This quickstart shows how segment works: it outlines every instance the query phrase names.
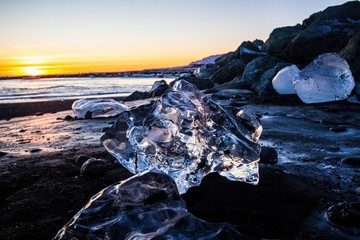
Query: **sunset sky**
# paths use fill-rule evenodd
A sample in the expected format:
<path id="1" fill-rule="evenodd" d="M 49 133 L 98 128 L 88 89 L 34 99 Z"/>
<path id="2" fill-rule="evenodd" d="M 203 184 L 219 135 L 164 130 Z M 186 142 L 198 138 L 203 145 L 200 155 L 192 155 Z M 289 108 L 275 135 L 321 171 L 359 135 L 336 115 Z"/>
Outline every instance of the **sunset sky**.
<path id="1" fill-rule="evenodd" d="M 184 65 L 210 55 L 229 52 L 237 48 L 242 41 L 258 39 L 266 40 L 272 30 L 277 27 L 295 25 L 311 14 L 332 5 L 337 5 L 347 2 L 339 0 L 276 0 L 272 1 L 266 0 L 61 0 L 0 0 L 0 76 L 33 75 L 136 70 Z"/>

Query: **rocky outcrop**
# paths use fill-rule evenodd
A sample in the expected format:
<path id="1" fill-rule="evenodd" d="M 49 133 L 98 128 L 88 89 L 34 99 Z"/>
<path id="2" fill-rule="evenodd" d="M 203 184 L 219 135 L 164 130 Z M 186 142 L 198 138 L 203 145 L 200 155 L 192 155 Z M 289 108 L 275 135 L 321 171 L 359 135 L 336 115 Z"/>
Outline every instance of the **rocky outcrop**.
<path id="1" fill-rule="evenodd" d="M 299 24 L 295 25 L 297 26 L 292 26 L 277 28 L 272 31 L 269 37 L 264 44 L 262 48 L 263 51 L 267 52 L 267 53 L 280 58 L 285 59 L 287 58 L 286 52 L 284 51 L 288 46 L 290 41 L 298 34 L 299 34 L 303 27 Z"/>
<path id="2" fill-rule="evenodd" d="M 341 51 L 347 44 L 354 34 L 357 28 L 360 27 L 360 1 L 352 1 L 339 6 L 329 7 L 323 11 L 314 14 L 303 21 L 302 25 L 297 25 L 293 27 L 288 27 L 278 28 L 273 31 L 264 45 L 263 50 L 270 54 L 287 60 L 293 63 L 308 64 L 319 55 L 324 53 Z"/>
<path id="3" fill-rule="evenodd" d="M 339 55 L 345 59 L 349 65 L 355 80 L 355 81 L 360 82 L 360 28 L 358 28 L 354 35 L 352 37 L 347 44 L 339 53 Z"/>

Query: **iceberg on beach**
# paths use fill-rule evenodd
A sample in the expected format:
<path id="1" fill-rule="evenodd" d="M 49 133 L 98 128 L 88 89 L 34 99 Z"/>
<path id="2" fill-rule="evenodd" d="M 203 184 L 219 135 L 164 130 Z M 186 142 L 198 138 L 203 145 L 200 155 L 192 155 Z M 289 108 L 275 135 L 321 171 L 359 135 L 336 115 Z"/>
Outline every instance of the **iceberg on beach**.
<path id="1" fill-rule="evenodd" d="M 293 82 L 300 71 L 296 65 L 292 65 L 284 68 L 279 71 L 273 79 L 272 82 L 273 87 L 276 91 L 277 93 L 282 94 L 296 94 L 295 88 Z"/>
<path id="2" fill-rule="evenodd" d="M 197 218 L 187 211 L 185 202 L 180 196 L 177 190 L 176 185 L 172 178 L 163 173 L 155 172 L 144 172 L 146 173 L 136 175 L 124 181 L 112 185 L 104 189 L 91 198 L 91 199 L 58 233 L 54 239 L 154 239 L 241 239 L 241 235 L 229 223 L 209 223 Z"/>
<path id="3" fill-rule="evenodd" d="M 156 170 L 166 173 L 174 179 L 180 193 L 185 193 L 190 187 L 199 185 L 204 176 L 212 172 L 217 172 L 231 180 L 238 181 L 243 181 L 254 184 L 258 183 L 258 164 L 260 148 L 258 140 L 262 131 L 262 127 L 257 117 L 242 109 L 234 107 L 228 108 L 223 108 L 202 93 L 198 89 L 188 82 L 183 80 L 178 80 L 157 100 L 121 113 L 117 121 L 101 138 L 103 145 L 121 164 L 134 174 L 150 170 Z"/>
<path id="4" fill-rule="evenodd" d="M 72 109 L 75 115 L 79 118 L 101 118 L 112 117 L 118 115 L 129 108 L 125 105 L 112 99 L 83 99 L 75 101 L 72 105 Z"/>
<path id="5" fill-rule="evenodd" d="M 348 98 L 355 85 L 354 79 L 348 64 L 343 58 L 334 53 L 327 53 L 320 55 L 310 64 L 297 74 L 294 83 L 296 92 L 300 99 L 305 103 L 316 103 L 342 100 Z"/>

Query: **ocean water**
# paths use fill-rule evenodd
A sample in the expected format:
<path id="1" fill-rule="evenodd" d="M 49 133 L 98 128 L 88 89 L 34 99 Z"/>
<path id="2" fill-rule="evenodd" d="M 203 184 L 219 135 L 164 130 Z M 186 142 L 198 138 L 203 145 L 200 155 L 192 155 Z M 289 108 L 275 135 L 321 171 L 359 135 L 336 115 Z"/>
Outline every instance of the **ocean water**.
<path id="1" fill-rule="evenodd" d="M 171 78 L 138 77 L 134 78 L 114 77 L 116 78 L 54 78 L 32 79 L 22 79 L 0 80 L 0 103 L 32 102 L 39 101 L 62 100 L 70 99 L 91 98 L 113 97 L 126 96 L 135 91 L 149 91 L 154 82 L 163 79 L 168 83 L 175 79 Z"/>

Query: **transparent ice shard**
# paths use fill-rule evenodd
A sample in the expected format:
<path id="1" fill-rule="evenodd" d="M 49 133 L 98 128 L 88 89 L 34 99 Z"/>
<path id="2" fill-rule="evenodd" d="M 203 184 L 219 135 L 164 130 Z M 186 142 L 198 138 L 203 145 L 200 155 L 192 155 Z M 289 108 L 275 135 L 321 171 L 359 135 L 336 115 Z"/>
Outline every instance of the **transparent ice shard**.
<path id="1" fill-rule="evenodd" d="M 310 64 L 303 69 L 297 76 L 294 83 L 297 94 L 304 103 L 314 103 L 334 101 L 342 100 L 348 97 L 355 85 L 354 79 L 348 64 L 343 58 L 334 53 L 327 53 L 320 55 Z"/>
<path id="2" fill-rule="evenodd" d="M 284 68 L 280 70 L 272 80 L 272 84 L 277 93 L 282 94 L 296 94 L 295 88 L 293 82 L 294 80 L 295 82 L 295 78 L 300 71 L 295 64 Z"/>
<path id="3" fill-rule="evenodd" d="M 185 202 L 181 198 L 177 190 L 176 185 L 172 178 L 162 173 L 156 172 L 145 172 L 145 173 L 134 176 L 126 180 L 110 186 L 104 189 L 94 196 L 90 200 L 58 233 L 54 239 L 152 239 L 201 239 L 205 240 L 210 239 L 242 239 L 242 235 L 235 230 L 229 223 L 209 223 L 195 217 L 186 210 Z"/>
<path id="4" fill-rule="evenodd" d="M 186 81 L 179 80 L 156 101 L 146 105 L 142 105 L 122 113 L 117 121 L 101 139 L 104 146 L 121 164 L 134 174 L 153 169 L 169 174 L 176 182 L 180 193 L 186 192 L 188 188 L 199 185 L 205 175 L 212 172 L 217 172 L 231 180 L 240 181 L 256 184 L 258 180 L 258 164 L 260 148 L 257 142 L 262 131 L 262 127 L 257 117 L 242 109 L 233 107 L 228 109 L 222 107 L 203 94 L 195 87 Z"/>
<path id="5" fill-rule="evenodd" d="M 97 118 L 112 117 L 118 115 L 122 112 L 128 110 L 127 106 L 123 104 L 112 99 L 82 99 L 75 101 L 72 105 L 72 109 L 75 115 L 79 118 Z"/>

